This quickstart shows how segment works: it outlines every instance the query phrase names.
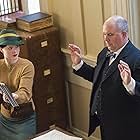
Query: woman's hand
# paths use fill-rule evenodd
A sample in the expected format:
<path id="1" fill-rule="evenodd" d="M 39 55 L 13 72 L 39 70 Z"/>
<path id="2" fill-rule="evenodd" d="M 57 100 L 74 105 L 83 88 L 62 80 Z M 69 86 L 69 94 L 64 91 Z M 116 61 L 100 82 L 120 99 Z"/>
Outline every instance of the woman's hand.
<path id="1" fill-rule="evenodd" d="M 4 92 L 3 95 L 3 101 L 9 103 L 10 103 L 10 102 L 6 94 Z M 15 100 L 18 99 L 18 95 L 14 93 L 12 93 L 12 95 Z"/>

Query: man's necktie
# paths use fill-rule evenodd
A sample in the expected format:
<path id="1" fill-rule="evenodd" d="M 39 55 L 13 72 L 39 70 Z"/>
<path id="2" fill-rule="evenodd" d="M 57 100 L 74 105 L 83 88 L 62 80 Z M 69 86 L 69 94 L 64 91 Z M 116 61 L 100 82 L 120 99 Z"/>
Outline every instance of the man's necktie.
<path id="1" fill-rule="evenodd" d="M 116 55 L 114 52 L 107 51 L 106 56 L 106 66 L 109 66 L 110 64 L 110 62 L 113 62 L 111 60 L 115 59 Z"/>
<path id="2" fill-rule="evenodd" d="M 110 57 L 115 58 L 116 54 L 113 52 L 107 51 L 106 56 L 107 57 L 112 58 Z"/>

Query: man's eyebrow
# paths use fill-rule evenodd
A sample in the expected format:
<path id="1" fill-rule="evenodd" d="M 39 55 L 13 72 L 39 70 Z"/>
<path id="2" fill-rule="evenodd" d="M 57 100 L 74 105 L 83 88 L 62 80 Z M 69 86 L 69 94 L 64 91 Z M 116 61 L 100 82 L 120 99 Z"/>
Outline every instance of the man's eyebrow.
<path id="1" fill-rule="evenodd" d="M 112 32 L 108 33 L 103 33 L 103 35 L 112 36 L 116 33 L 110 33 Z"/>

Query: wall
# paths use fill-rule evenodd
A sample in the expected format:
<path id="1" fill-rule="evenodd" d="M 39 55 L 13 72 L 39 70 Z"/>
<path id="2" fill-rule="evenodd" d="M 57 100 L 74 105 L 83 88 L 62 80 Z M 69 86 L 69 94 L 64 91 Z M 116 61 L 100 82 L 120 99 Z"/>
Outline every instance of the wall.
<path id="1" fill-rule="evenodd" d="M 76 76 L 72 73 L 71 64 L 69 53 L 67 49 L 69 43 L 74 43 L 80 46 L 82 50 L 84 59 L 93 66 L 96 62 L 96 57 L 98 53 L 104 46 L 103 47 L 102 32 L 103 17 L 102 6 L 102 0 L 75 0 L 70 0 L 72 1 L 66 0 L 62 0 L 60 1 L 56 0 L 52 0 L 50 4 L 50 8 L 49 12 L 53 14 L 54 18 L 54 24 L 59 27 L 60 31 L 61 41 L 61 46 L 63 51 L 66 55 L 66 69 L 65 67 L 67 77 L 66 82 L 67 83 L 70 102 L 71 116 L 71 128 L 72 130 L 78 132 L 76 133 L 81 133 L 85 136 L 87 136 L 88 128 L 88 122 L 89 102 L 91 90 L 91 84 L 83 79 Z M 99 138 L 100 138 L 99 129 L 98 129 L 94 135 L 96 137 L 91 139 Z"/>
<path id="2" fill-rule="evenodd" d="M 132 14 L 137 6 L 138 0 L 134 0 L 133 3 L 129 0 L 71 0 L 40 0 L 41 6 L 42 11 L 47 12 L 53 14 L 55 26 L 59 27 L 60 31 L 61 45 L 62 51 L 64 52 L 66 63 L 65 69 L 66 73 L 66 84 L 68 88 L 67 91 L 69 99 L 70 116 L 71 128 L 75 133 L 80 134 L 86 138 L 88 130 L 88 119 L 89 103 L 92 84 L 77 76 L 72 73 L 71 64 L 68 48 L 67 48 L 69 43 L 74 43 L 80 46 L 83 53 L 83 59 L 88 63 L 92 65 L 96 65 L 96 58 L 98 53 L 104 46 L 102 35 L 102 25 L 105 19 L 114 14 L 118 14 L 128 18 L 130 25 L 130 37 L 134 43 L 139 46 L 138 33 L 133 32 L 138 29 L 138 22 L 134 16 L 132 19 Z M 90 139 L 95 140 L 100 139 L 100 133 L 99 127 Z M 134 29 L 134 25 L 136 25 Z"/>

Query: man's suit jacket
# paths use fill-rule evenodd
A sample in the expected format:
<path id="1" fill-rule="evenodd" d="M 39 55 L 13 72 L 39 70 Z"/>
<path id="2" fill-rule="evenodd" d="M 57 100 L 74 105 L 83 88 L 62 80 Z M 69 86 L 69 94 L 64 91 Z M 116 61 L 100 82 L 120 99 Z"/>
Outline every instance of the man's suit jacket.
<path id="1" fill-rule="evenodd" d="M 132 74 L 132 76 L 136 81 L 140 82 L 140 51 L 129 41 L 125 47 L 120 53 L 113 63 L 110 65 L 107 73 L 104 80 L 101 85 L 100 90 L 102 94 L 101 95 L 101 107 L 103 114 L 102 118 L 104 131 L 105 140 L 136 140 L 140 140 L 140 96 L 138 96 L 139 92 L 137 87 L 137 94 L 132 96 L 127 91 L 122 83 L 122 81 L 118 67 L 119 61 L 122 60 L 128 64 L 131 70 Z M 90 103 L 89 122 L 89 135 L 91 135 L 94 131 L 99 124 L 100 126 L 100 122 L 95 112 L 96 110 L 91 110 L 91 107 L 94 101 L 95 94 L 97 89 L 97 80 L 100 74 L 100 71 L 105 60 L 106 53 L 108 49 L 104 48 L 99 54 L 97 58 L 97 64 L 94 68 L 84 63 L 82 67 L 77 71 L 74 70 L 74 73 L 84 78 L 89 81 L 93 82 L 93 86 Z M 94 114 L 91 114 L 91 112 L 94 112 Z"/>

